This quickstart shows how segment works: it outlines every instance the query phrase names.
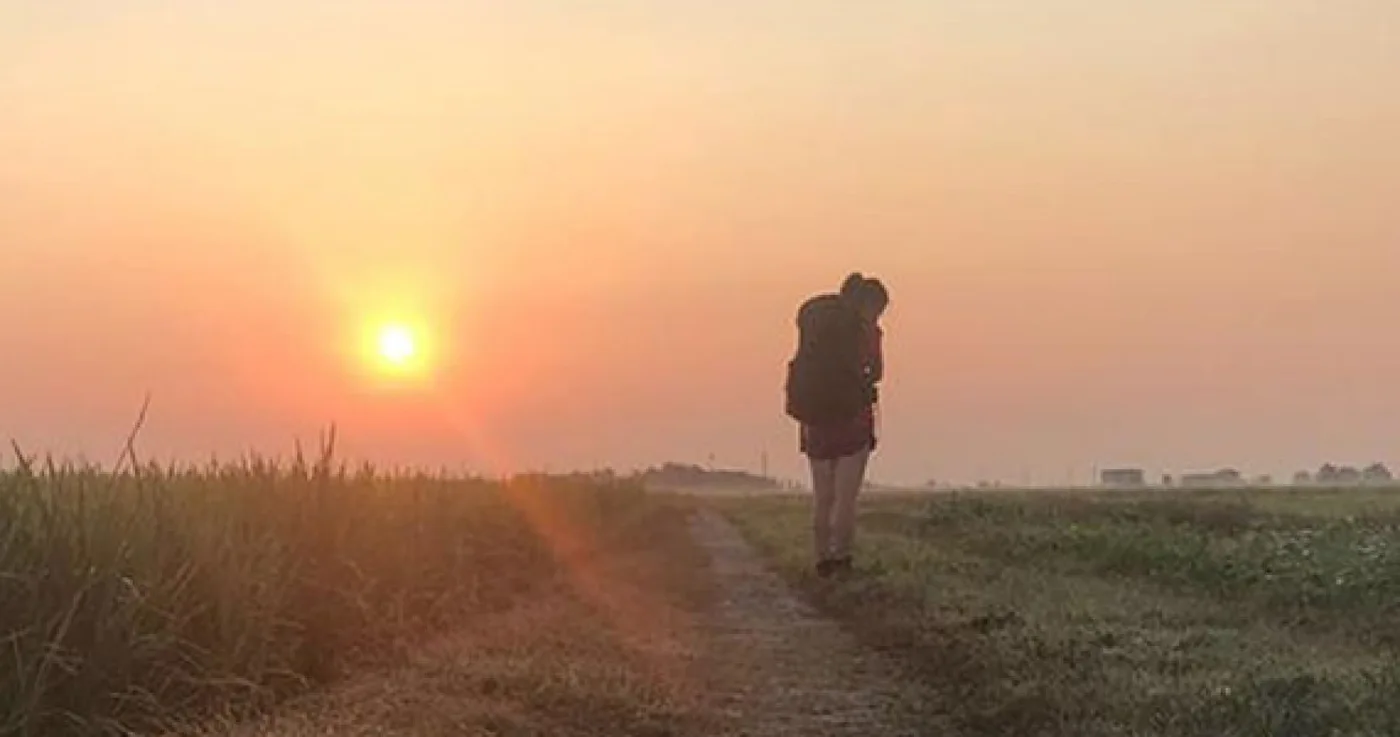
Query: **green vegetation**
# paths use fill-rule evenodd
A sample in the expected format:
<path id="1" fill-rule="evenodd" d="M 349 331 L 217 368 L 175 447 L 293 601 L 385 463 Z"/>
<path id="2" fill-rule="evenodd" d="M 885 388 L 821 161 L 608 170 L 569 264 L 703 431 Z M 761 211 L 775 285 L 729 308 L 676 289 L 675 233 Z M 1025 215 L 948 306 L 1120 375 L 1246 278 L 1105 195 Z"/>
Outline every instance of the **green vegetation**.
<path id="1" fill-rule="evenodd" d="M 1376 735 L 1400 733 L 1400 620 L 1400 504 L 1383 492 L 1310 490 L 1305 492 L 969 493 L 864 500 L 858 574 L 841 582 L 818 581 L 809 572 L 807 502 L 794 497 L 718 502 L 786 574 L 866 641 L 894 653 L 964 731 L 976 735 Z"/>
<path id="2" fill-rule="evenodd" d="M 677 558 L 679 514 L 653 503 L 639 487 L 602 483 L 590 478 L 524 478 L 505 483 L 387 474 L 332 465 L 328 454 L 318 463 L 256 461 L 194 469 L 139 466 L 118 473 L 21 459 L 20 467 L 0 473 L 0 730 L 7 735 L 119 734 L 186 724 L 217 714 L 231 720 L 265 710 L 289 697 L 367 666 L 400 663 L 431 633 L 471 631 L 481 623 L 513 620 L 521 611 L 554 612 L 529 633 L 535 642 L 573 642 L 553 657 L 575 655 L 614 676 L 580 683 L 578 662 L 557 660 L 548 668 L 477 668 L 484 694 L 506 699 L 524 693 L 550 701 L 534 709 L 560 722 L 588 716 L 589 703 L 601 710 L 612 734 L 626 734 L 632 719 L 652 725 L 671 716 L 663 693 L 633 689 L 620 645 L 600 635 L 576 637 L 592 609 L 567 583 L 580 564 L 652 548 Z M 522 638 L 504 635 L 480 646 L 520 647 Z"/>
<path id="3" fill-rule="evenodd" d="M 120 473 L 22 459 L 0 482 L 0 735 L 71 735 L 153 733 L 242 734 L 264 714 L 277 713 L 277 727 L 251 733 L 284 736 L 404 730 L 430 734 L 673 735 L 712 732 L 699 663 L 712 643 L 687 628 L 708 609 L 704 559 L 686 533 L 686 504 L 718 505 L 808 595 L 863 640 L 907 667 L 909 693 L 926 693 L 927 721 L 972 736 L 1400 735 L 1400 496 L 1387 491 L 1001 492 L 866 497 L 862 511 L 857 574 L 835 582 L 811 576 L 806 498 L 648 495 L 639 483 L 604 475 L 521 477 L 505 482 L 388 473 L 333 464 L 328 450 L 320 461 L 252 461 L 195 468 L 128 467 Z"/>

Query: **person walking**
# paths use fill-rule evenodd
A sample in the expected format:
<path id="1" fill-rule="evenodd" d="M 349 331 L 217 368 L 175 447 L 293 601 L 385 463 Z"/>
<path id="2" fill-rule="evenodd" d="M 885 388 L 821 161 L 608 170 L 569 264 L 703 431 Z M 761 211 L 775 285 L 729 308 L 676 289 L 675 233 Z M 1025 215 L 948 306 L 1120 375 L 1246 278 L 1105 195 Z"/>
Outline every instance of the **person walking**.
<path id="1" fill-rule="evenodd" d="M 799 451 L 807 457 L 811 468 L 813 493 L 813 541 L 817 575 L 824 577 L 852 570 L 857 500 L 864 483 L 869 460 L 877 445 L 875 418 L 879 384 L 884 377 L 883 331 L 879 323 L 891 300 L 883 283 L 855 272 L 846 278 L 837 294 L 822 294 L 805 301 L 798 312 L 799 346 L 789 366 L 786 386 L 788 415 L 800 423 Z"/>

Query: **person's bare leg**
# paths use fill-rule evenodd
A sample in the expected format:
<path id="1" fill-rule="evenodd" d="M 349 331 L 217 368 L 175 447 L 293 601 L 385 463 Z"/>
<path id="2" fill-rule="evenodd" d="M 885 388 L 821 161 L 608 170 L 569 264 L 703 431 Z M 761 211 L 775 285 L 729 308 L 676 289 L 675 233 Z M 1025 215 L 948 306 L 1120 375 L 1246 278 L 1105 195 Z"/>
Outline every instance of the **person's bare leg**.
<path id="1" fill-rule="evenodd" d="M 842 458 L 836 462 L 833 476 L 835 489 L 832 528 L 832 545 L 831 554 L 834 559 L 850 559 L 854 540 L 857 514 L 857 500 L 864 483 L 865 475 L 871 453 L 868 448 L 859 452 Z"/>
<path id="2" fill-rule="evenodd" d="M 831 555 L 832 537 L 832 513 L 836 498 L 837 461 L 812 459 L 810 462 L 812 474 L 814 498 L 813 513 L 813 532 L 814 552 L 818 563 L 825 560 Z"/>

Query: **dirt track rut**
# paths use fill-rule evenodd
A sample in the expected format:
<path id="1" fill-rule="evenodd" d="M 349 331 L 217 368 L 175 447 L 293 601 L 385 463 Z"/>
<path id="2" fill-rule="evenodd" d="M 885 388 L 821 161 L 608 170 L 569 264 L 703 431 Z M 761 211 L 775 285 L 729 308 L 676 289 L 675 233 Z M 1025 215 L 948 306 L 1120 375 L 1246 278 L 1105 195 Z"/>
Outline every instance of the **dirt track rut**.
<path id="1" fill-rule="evenodd" d="M 709 553 L 720 600 L 706 622 L 710 658 L 720 686 L 715 695 L 717 705 L 727 714 L 728 734 L 761 737 L 797 735 L 825 737 L 895 737 L 945 734 L 935 725 L 913 723 L 914 706 L 909 690 L 901 688 L 899 678 L 881 656 L 857 644 L 840 626 L 803 603 L 777 575 L 768 569 L 735 528 L 718 514 L 707 510 L 696 513 L 690 528 L 697 542 Z"/>

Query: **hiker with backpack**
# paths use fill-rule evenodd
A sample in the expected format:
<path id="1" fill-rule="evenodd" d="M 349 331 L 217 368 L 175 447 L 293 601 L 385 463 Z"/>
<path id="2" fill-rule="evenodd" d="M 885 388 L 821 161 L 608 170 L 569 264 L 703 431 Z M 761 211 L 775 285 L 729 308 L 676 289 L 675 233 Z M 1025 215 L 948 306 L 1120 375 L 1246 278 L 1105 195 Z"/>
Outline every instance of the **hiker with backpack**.
<path id="1" fill-rule="evenodd" d="M 800 423 L 800 451 L 808 457 L 812 474 L 814 498 L 813 528 L 817 575 L 824 577 L 851 570 L 857 498 L 863 485 L 868 461 L 876 446 L 875 407 L 878 400 L 878 384 L 883 378 L 882 331 L 878 323 L 889 304 L 889 294 L 881 282 L 856 273 L 847 277 L 839 293 L 818 295 L 804 303 L 798 313 L 799 342 L 796 354 L 789 364 L 786 388 L 787 414 Z"/>

